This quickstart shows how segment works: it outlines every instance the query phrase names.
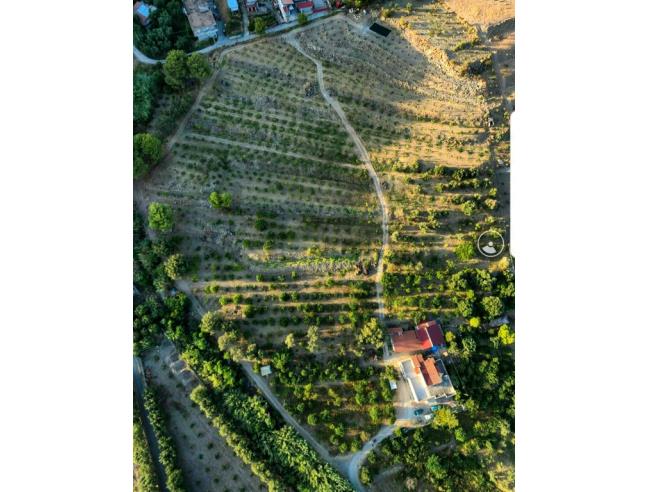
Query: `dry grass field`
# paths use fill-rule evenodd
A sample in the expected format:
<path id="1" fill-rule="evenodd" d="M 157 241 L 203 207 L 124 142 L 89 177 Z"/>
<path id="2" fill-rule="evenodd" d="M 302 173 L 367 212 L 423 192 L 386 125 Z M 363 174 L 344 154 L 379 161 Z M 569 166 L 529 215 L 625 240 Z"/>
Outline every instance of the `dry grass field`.
<path id="1" fill-rule="evenodd" d="M 444 0 L 445 5 L 471 24 L 477 24 L 486 27 L 493 25 L 514 17 L 514 0 Z"/>

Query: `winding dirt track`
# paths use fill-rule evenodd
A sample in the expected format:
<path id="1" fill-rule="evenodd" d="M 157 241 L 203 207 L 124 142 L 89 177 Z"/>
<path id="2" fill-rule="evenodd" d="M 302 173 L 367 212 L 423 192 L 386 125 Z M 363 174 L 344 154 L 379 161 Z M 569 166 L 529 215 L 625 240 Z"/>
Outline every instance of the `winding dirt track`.
<path id="1" fill-rule="evenodd" d="M 375 284 L 378 307 L 377 315 L 382 322 L 385 316 L 382 283 L 384 255 L 389 243 L 387 202 L 383 194 L 379 178 L 371 162 L 369 154 L 357 133 L 348 120 L 344 111 L 337 100 L 330 95 L 325 86 L 323 67 L 320 61 L 307 54 L 296 39 L 295 34 L 315 26 L 311 24 L 281 36 L 301 54 L 316 64 L 319 89 L 323 97 L 339 117 L 345 129 L 355 144 L 357 152 L 373 183 L 381 211 L 382 244 L 379 254 Z M 366 443 L 361 451 L 342 457 L 332 457 L 310 432 L 299 424 L 287 411 L 261 378 L 252 371 L 249 364 L 242 363 L 246 375 L 290 425 L 303 437 L 307 440 L 324 460 L 346 475 L 356 490 L 363 492 L 364 489 L 359 479 L 359 469 L 370 451 L 393 433 L 397 425 L 383 426 L 375 436 Z M 192 114 L 198 109 L 204 97 L 211 88 L 218 75 L 218 67 L 226 54 L 245 48 L 248 44 L 240 44 L 223 50 L 219 56 L 213 73 L 197 94 L 195 101 L 168 142 L 166 149 L 166 158 L 170 158 L 170 151 L 184 132 Z M 191 291 L 190 287 L 185 281 L 178 281 L 175 285 L 189 297 L 196 312 L 201 316 L 206 311 Z M 141 191 L 136 185 L 135 197 L 144 211 L 145 205 Z M 336 18 L 333 17 L 322 21 L 320 25 Z M 352 24 L 348 19 L 343 19 Z"/>
<path id="2" fill-rule="evenodd" d="M 376 284 L 376 293 L 378 304 L 378 316 L 380 320 L 384 320 L 384 308 L 382 280 L 384 255 L 389 242 L 388 225 L 388 210 L 387 205 L 378 176 L 374 169 L 367 151 L 362 141 L 353 127 L 349 122 L 344 111 L 337 100 L 331 96 L 325 87 L 323 67 L 321 62 L 304 51 L 296 37 L 294 32 L 285 35 L 285 40 L 300 53 L 316 65 L 319 89 L 324 98 L 337 114 L 346 130 L 356 146 L 359 156 L 371 177 L 380 206 L 382 219 L 382 241 L 377 268 Z M 359 469 L 371 450 L 386 438 L 390 437 L 398 426 L 394 425 L 389 426 L 383 426 L 375 436 L 365 444 L 362 450 L 352 455 L 347 462 L 346 468 L 347 476 L 356 490 L 365 491 L 359 479 Z"/>

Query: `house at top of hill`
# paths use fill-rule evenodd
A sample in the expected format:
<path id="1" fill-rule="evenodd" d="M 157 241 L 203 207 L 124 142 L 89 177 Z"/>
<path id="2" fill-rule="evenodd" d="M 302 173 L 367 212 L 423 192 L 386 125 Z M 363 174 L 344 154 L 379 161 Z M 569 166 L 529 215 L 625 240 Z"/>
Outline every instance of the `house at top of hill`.
<path id="1" fill-rule="evenodd" d="M 195 37 L 201 41 L 206 39 L 218 37 L 218 30 L 215 18 L 210 8 L 209 3 L 205 0 L 184 0 L 183 4 L 190 26 Z"/>
<path id="2" fill-rule="evenodd" d="M 445 339 L 439 323 L 433 320 L 421 323 L 413 330 L 408 330 L 404 331 L 401 327 L 389 329 L 392 348 L 395 353 L 406 353 L 431 350 L 435 350 L 445 345 Z"/>
<path id="3" fill-rule="evenodd" d="M 137 1 L 133 6 L 133 12 L 138 18 L 140 23 L 144 26 L 148 26 L 150 19 L 151 14 L 157 9 L 155 6 L 147 4 L 141 1 Z"/>
<path id="4" fill-rule="evenodd" d="M 234 13 L 239 11 L 239 5 L 237 0 L 227 0 L 227 4 L 230 11 Z"/>
<path id="5" fill-rule="evenodd" d="M 258 1 L 256 0 L 245 0 L 245 5 L 248 12 L 249 13 L 256 13 L 258 10 Z"/>

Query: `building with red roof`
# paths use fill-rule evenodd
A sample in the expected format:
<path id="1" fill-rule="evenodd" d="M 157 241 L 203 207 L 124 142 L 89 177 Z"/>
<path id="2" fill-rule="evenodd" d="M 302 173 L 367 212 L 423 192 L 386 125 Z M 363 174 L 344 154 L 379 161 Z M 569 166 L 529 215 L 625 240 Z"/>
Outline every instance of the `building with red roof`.
<path id="1" fill-rule="evenodd" d="M 445 339 L 439 323 L 433 320 L 418 324 L 415 329 L 405 331 L 401 328 L 393 328 L 389 330 L 391 341 L 393 351 L 397 353 L 405 353 L 430 350 L 434 347 L 440 347 L 445 346 Z"/>

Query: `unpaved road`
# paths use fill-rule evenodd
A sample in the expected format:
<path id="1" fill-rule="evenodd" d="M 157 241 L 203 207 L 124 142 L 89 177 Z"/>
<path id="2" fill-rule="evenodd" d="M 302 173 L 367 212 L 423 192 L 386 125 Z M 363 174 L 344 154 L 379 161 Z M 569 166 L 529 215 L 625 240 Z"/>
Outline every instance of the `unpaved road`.
<path id="1" fill-rule="evenodd" d="M 344 127 L 356 146 L 357 152 L 371 179 L 378 199 L 381 213 L 382 243 L 378 258 L 376 282 L 376 296 L 378 304 L 378 316 L 381 321 L 385 318 L 382 283 L 384 255 L 389 243 L 387 202 L 382 191 L 379 178 L 371 162 L 369 154 L 360 138 L 348 119 L 339 102 L 330 95 L 325 86 L 323 67 L 320 61 L 307 54 L 294 35 L 302 30 L 312 28 L 312 23 L 304 28 L 295 30 L 282 37 L 298 51 L 316 65 L 318 82 L 320 93 L 339 117 Z M 356 490 L 363 492 L 364 488 L 359 479 L 359 470 L 369 453 L 382 441 L 391 436 L 398 425 L 385 426 L 356 453 L 342 457 L 332 457 L 310 432 L 299 424 L 281 404 L 263 378 L 255 373 L 248 362 L 241 364 L 247 376 L 285 420 L 290 425 L 316 450 L 323 460 L 330 464 L 348 478 Z M 171 149 L 185 130 L 192 114 L 196 111 L 204 97 L 212 86 L 218 75 L 218 67 L 226 54 L 238 49 L 242 49 L 247 45 L 243 44 L 224 49 L 219 55 L 214 72 L 198 93 L 194 103 L 167 144 L 167 158 Z M 199 314 L 204 314 L 205 310 L 192 293 L 188 284 L 176 282 L 177 287 L 188 295 Z M 141 195 L 136 194 L 141 200 Z M 322 22 L 328 22 L 331 18 Z"/>
<path id="2" fill-rule="evenodd" d="M 353 127 L 349 122 L 344 111 L 338 101 L 330 95 L 325 86 L 323 66 L 321 62 L 304 51 L 293 32 L 285 36 L 286 41 L 300 53 L 316 65 L 319 89 L 324 98 L 337 114 L 356 147 L 359 156 L 371 177 L 379 202 L 381 213 L 382 241 L 377 268 L 376 284 L 376 295 L 378 303 L 378 316 L 380 320 L 384 320 L 384 308 L 382 279 L 384 255 L 389 242 L 388 225 L 388 210 L 387 205 L 378 176 L 374 169 L 367 151 L 362 141 Z M 397 425 L 384 426 L 371 440 L 369 440 L 360 451 L 352 455 L 346 463 L 346 475 L 356 490 L 363 491 L 364 489 L 359 479 L 359 470 L 370 451 L 382 441 L 392 435 Z"/>
<path id="3" fill-rule="evenodd" d="M 318 83 L 321 94 L 336 113 L 340 119 L 347 132 L 354 142 L 360 158 L 368 172 L 372 180 L 379 203 L 381 211 L 382 244 L 378 259 L 376 283 L 376 294 L 378 302 L 378 315 L 381 321 L 384 319 L 384 308 L 382 280 L 384 254 L 388 245 L 389 240 L 388 227 L 388 211 L 386 199 L 383 194 L 379 178 L 373 167 L 368 153 L 362 141 L 353 127 L 349 122 L 344 111 L 338 101 L 330 95 L 325 86 L 323 67 L 321 62 L 304 51 L 299 42 L 295 36 L 295 32 L 291 32 L 285 36 L 286 41 L 304 56 L 313 62 L 317 68 Z"/>

